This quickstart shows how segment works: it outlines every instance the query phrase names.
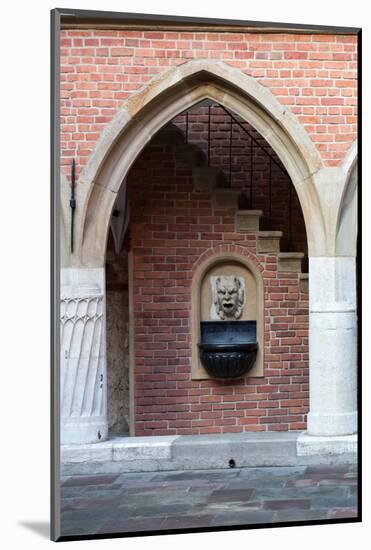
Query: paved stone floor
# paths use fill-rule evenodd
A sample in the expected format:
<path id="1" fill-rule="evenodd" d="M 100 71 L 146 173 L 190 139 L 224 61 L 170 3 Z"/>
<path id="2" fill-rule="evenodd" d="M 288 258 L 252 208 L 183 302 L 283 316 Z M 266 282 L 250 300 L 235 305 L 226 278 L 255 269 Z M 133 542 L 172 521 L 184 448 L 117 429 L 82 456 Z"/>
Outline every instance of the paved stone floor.
<path id="1" fill-rule="evenodd" d="M 327 466 L 256 468 L 143 473 L 101 474 L 96 475 L 66 476 L 62 478 L 62 535 L 77 535 L 105 533 L 218 526 L 249 525 L 267 523 L 357 517 L 357 466 L 342 465 Z"/>

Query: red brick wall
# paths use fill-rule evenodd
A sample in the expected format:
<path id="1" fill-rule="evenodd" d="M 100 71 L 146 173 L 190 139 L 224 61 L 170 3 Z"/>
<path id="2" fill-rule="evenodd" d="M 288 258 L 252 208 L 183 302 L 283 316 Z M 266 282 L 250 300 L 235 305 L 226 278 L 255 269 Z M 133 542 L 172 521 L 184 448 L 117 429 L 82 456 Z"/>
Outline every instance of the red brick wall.
<path id="1" fill-rule="evenodd" d="M 197 32 L 158 32 L 106 30 L 76 30 L 61 31 L 61 127 L 62 165 L 69 165 L 71 156 L 77 157 L 78 172 L 84 166 L 103 128 L 113 117 L 125 99 L 148 83 L 154 76 L 170 67 L 194 59 L 204 58 L 221 60 L 251 76 L 270 89 L 282 105 L 287 105 L 305 127 L 327 165 L 337 165 L 356 136 L 357 37 L 351 36 L 296 34 L 213 33 Z"/>
<path id="2" fill-rule="evenodd" d="M 131 244 L 134 255 L 134 278 L 136 353 L 136 426 L 138 434 L 205 433 L 224 431 L 304 429 L 308 404 L 307 295 L 300 293 L 298 274 L 277 274 L 276 257 L 272 255 L 256 255 L 255 236 L 234 233 L 232 211 L 213 209 L 209 195 L 193 192 L 189 162 L 184 162 L 188 152 L 161 143 L 153 143 L 145 150 L 133 167 L 130 177 L 130 189 L 132 204 Z M 61 167 L 68 175 L 71 157 L 76 158 L 78 175 L 85 165 L 101 133 L 129 96 L 149 83 L 154 76 L 191 59 L 216 59 L 244 72 L 271 90 L 281 104 L 289 107 L 307 131 L 327 166 L 338 166 L 356 135 L 357 37 L 331 35 L 133 31 L 131 30 L 62 30 L 61 37 Z M 234 382 L 194 381 L 190 380 L 190 287 L 193 269 L 202 255 L 219 246 L 233 247 L 255 259 L 265 280 L 266 327 L 265 378 Z M 260 191 L 266 186 L 265 165 L 261 164 Z M 244 181 L 243 169 L 239 184 Z"/>
<path id="3" fill-rule="evenodd" d="M 142 153 L 131 170 L 128 180 L 131 207 L 130 244 L 133 255 L 133 285 L 135 328 L 135 421 L 136 435 L 192 434 L 271 430 L 280 431 L 304 429 L 308 402 L 308 311 L 307 294 L 300 293 L 298 273 L 277 273 L 277 255 L 256 254 L 256 235 L 234 232 L 234 210 L 213 207 L 210 194 L 193 191 L 192 175 L 194 151 L 181 140 L 164 141 L 160 134 Z M 221 248 L 247 255 L 254 260 L 263 274 L 265 298 L 265 378 L 251 378 L 234 381 L 191 380 L 191 362 L 190 317 L 192 276 L 195 268 L 210 252 Z"/>

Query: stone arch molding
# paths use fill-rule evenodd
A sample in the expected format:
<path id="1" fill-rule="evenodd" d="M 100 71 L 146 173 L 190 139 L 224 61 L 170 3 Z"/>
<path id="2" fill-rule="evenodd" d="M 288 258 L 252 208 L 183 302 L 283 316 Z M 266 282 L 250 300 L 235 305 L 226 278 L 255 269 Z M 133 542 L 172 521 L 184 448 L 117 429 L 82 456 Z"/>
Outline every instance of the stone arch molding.
<path id="1" fill-rule="evenodd" d="M 339 209 L 337 218 L 335 250 L 336 256 L 348 256 L 355 257 L 357 253 L 357 195 L 358 181 L 357 140 L 351 146 L 344 159 L 342 165 L 342 171 L 344 175 L 343 180 L 344 181 Z"/>
<path id="2" fill-rule="evenodd" d="M 130 168 L 143 148 L 160 128 L 179 113 L 206 98 L 216 101 L 238 114 L 255 128 L 267 141 L 277 153 L 287 170 L 296 189 L 302 208 L 306 225 L 309 251 L 309 255 L 325 255 L 327 246 L 325 225 L 319 196 L 314 176 L 323 169 L 320 155 L 304 129 L 289 109 L 282 106 L 269 90 L 253 78 L 219 61 L 193 60 L 172 68 L 155 78 L 141 90 L 131 96 L 103 132 L 79 179 L 77 200 L 80 207 L 76 213 L 76 253 L 68 257 L 65 267 L 104 267 L 106 243 L 111 212 L 118 192 Z"/>

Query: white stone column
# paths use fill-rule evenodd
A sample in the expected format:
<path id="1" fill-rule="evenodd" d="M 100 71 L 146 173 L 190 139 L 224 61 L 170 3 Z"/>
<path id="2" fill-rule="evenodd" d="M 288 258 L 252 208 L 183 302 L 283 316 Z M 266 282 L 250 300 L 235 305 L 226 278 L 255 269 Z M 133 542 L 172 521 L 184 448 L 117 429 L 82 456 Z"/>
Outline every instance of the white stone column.
<path id="1" fill-rule="evenodd" d="M 309 261 L 309 339 L 310 381 L 310 411 L 308 415 L 307 434 L 311 436 L 342 436 L 355 434 L 357 430 L 357 324 L 355 270 L 355 257 L 311 257 Z"/>
<path id="2" fill-rule="evenodd" d="M 60 307 L 61 329 L 60 387 L 61 403 L 61 444 L 81 444 L 102 441 L 107 437 L 108 429 L 107 414 L 105 315 L 105 268 L 66 268 L 61 270 L 61 302 Z"/>

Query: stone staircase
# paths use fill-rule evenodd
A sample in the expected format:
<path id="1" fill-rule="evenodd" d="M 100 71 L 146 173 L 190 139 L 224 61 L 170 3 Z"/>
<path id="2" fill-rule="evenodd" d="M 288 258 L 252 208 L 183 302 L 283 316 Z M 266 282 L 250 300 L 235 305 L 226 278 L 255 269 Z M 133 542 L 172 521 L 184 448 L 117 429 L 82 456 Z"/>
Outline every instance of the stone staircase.
<path id="1" fill-rule="evenodd" d="M 283 272 L 300 273 L 300 287 L 302 292 L 308 292 L 308 273 L 302 273 L 302 266 L 305 255 L 303 252 L 299 252 L 281 251 L 280 242 L 283 235 L 283 231 L 267 230 L 261 230 L 261 220 L 263 216 L 263 210 L 245 209 L 240 209 L 239 204 L 242 190 L 223 187 L 218 187 L 218 182 L 223 180 L 220 170 L 210 167 L 195 167 L 193 170 L 193 176 L 194 190 L 202 192 L 211 192 L 215 206 L 219 207 L 235 209 L 235 228 L 236 232 L 254 232 L 257 236 L 257 253 L 264 254 L 277 254 L 278 262 L 278 271 Z"/>
<path id="2" fill-rule="evenodd" d="M 246 200 L 243 195 L 243 190 L 227 187 L 227 178 L 224 172 L 219 168 L 206 165 L 207 159 L 198 145 L 185 141 L 185 135 L 178 127 L 171 123 L 161 129 L 157 137 L 161 142 L 165 141 L 172 144 L 184 145 L 178 153 L 178 159 L 183 165 L 193 166 L 192 175 L 194 190 L 201 193 L 211 193 L 215 207 L 235 209 L 235 228 L 237 232 L 254 232 L 257 236 L 257 253 L 266 254 L 277 254 L 278 260 L 278 271 L 300 273 L 300 287 L 303 292 L 308 292 L 308 273 L 302 272 L 302 268 L 306 263 L 307 258 L 303 252 L 293 251 L 281 251 L 281 240 L 284 236 L 282 231 L 271 230 L 269 224 L 270 220 L 263 216 L 263 210 L 246 209 Z M 268 226 L 261 230 L 263 223 Z"/>

